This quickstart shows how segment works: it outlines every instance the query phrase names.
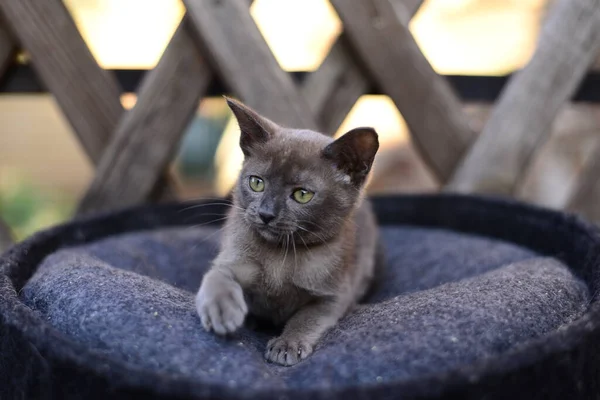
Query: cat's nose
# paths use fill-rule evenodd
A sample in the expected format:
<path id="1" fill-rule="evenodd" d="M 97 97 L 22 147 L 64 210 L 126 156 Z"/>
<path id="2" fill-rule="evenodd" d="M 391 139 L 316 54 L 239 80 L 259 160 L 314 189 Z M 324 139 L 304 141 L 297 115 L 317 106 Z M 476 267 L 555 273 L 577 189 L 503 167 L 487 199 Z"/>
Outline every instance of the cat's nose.
<path id="1" fill-rule="evenodd" d="M 275 214 L 272 211 L 268 210 L 259 210 L 259 214 L 258 212 L 260 219 L 264 222 L 262 223 L 267 224 L 270 222 L 275 218 Z"/>

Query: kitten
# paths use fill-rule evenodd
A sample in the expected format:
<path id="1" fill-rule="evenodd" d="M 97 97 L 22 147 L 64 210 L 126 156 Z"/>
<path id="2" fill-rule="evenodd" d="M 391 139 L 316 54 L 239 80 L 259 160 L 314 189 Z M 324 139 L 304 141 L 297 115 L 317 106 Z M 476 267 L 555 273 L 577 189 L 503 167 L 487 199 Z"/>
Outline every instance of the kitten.
<path id="1" fill-rule="evenodd" d="M 268 342 L 264 357 L 271 362 L 289 366 L 297 363 L 311 354 L 320 337 L 354 306 L 366 293 L 374 279 L 378 240 L 376 222 L 368 202 L 363 199 L 363 187 L 379 146 L 377 133 L 372 128 L 356 128 L 336 140 L 316 132 L 281 127 L 236 100 L 226 99 L 241 129 L 240 145 L 245 157 L 241 173 L 233 192 L 233 203 L 224 227 L 221 250 L 203 280 L 196 298 L 196 305 L 204 328 L 221 335 L 232 333 L 242 326 L 248 313 L 284 326 L 282 334 Z"/>

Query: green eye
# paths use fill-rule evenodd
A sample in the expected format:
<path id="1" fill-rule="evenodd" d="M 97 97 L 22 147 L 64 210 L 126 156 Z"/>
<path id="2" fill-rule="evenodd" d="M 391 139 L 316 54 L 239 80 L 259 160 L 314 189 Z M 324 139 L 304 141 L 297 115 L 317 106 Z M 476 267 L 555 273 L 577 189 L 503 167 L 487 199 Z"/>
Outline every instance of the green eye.
<path id="1" fill-rule="evenodd" d="M 307 203 L 313 198 L 314 194 L 313 192 L 303 189 L 298 189 L 293 192 L 293 199 L 299 203 L 301 204 L 305 204 Z"/>
<path id="2" fill-rule="evenodd" d="M 249 179 L 249 185 L 253 191 L 257 192 L 261 192 L 264 191 L 265 186 L 264 181 L 260 178 L 256 176 L 251 176 Z"/>

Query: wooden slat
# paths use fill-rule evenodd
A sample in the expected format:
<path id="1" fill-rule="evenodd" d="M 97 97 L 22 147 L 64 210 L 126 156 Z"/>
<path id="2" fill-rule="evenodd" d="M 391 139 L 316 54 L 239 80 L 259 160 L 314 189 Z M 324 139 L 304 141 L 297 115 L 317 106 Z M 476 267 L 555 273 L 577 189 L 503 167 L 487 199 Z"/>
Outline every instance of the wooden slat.
<path id="1" fill-rule="evenodd" d="M 561 107 L 572 95 L 600 49 L 600 2 L 596 0 L 559 0 L 543 26 L 537 49 L 528 65 L 513 77 L 505 89 L 481 135 L 469 152 L 447 188 L 452 191 L 490 193 L 504 195 L 512 195 L 535 150 L 542 144 L 549 134 L 551 125 Z"/>
<path id="2" fill-rule="evenodd" d="M 4 221 L 0 218 L 0 254 L 10 246 L 13 242 L 12 235 L 9 228 Z"/>
<path id="3" fill-rule="evenodd" d="M 572 212 L 579 213 L 591 221 L 600 224 L 600 145 L 599 143 L 593 151 L 589 162 L 580 174 L 575 185 L 575 188 L 567 203 L 566 209 Z"/>
<path id="4" fill-rule="evenodd" d="M 203 54 L 209 58 L 214 67 L 215 72 L 219 74 L 232 92 L 247 104 L 266 116 L 281 124 L 291 127 L 318 129 L 317 125 L 304 98 L 299 92 L 288 74 L 282 71 L 249 13 L 247 0 L 210 1 L 198 0 L 184 0 L 189 15 L 197 32 L 195 36 Z"/>
<path id="5" fill-rule="evenodd" d="M 141 85 L 136 105 L 121 120 L 116 130 L 115 135 L 98 166 L 95 178 L 80 205 L 80 213 L 127 206 L 142 202 L 150 195 L 159 177 L 164 170 L 174 154 L 187 125 L 197 109 L 199 100 L 204 94 L 213 75 L 199 54 L 191 37 L 189 22 L 186 18 L 179 27 L 158 64 L 145 78 Z"/>
<path id="6" fill-rule="evenodd" d="M 369 90 L 371 86 L 370 78 L 359 64 L 343 34 L 342 34 L 333 45 L 329 53 L 319 68 L 308 76 L 306 82 L 302 85 L 301 90 L 308 103 L 312 113 L 316 118 L 319 129 L 326 133 L 333 135 L 339 127 L 357 100 Z M 407 25 L 422 4 L 423 0 L 394 0 L 393 5 L 405 11 L 400 13 L 401 17 L 406 17 L 401 22 Z"/>
<path id="7" fill-rule="evenodd" d="M 120 100 L 120 89 L 114 77 L 100 67 L 87 47 L 68 12 L 60 0 L 49 0 L 41 2 L 34 0 L 7 0 L 0 2 L 0 12 L 10 24 L 13 31 L 28 52 L 38 75 L 54 96 L 93 164 L 98 164 L 114 130 L 123 114 L 123 110 Z M 162 198 L 174 191 L 171 186 L 167 186 L 158 191 Z"/>
<path id="8" fill-rule="evenodd" d="M 7 68 L 11 63 L 14 59 L 16 48 L 14 41 L 10 34 L 4 25 L 4 23 L 0 18 L 0 77 L 3 75 Z"/>
<path id="9" fill-rule="evenodd" d="M 389 0 L 395 11 L 399 20 L 403 24 L 408 27 L 411 19 L 412 19 L 420 8 L 424 1 L 425 0 Z"/>
<path id="10" fill-rule="evenodd" d="M 460 102 L 447 82 L 435 72 L 420 50 L 406 25 L 400 21 L 408 19 L 401 7 L 395 6 L 387 0 L 331 0 L 333 5 L 342 20 L 347 38 L 382 91 L 388 94 L 399 109 L 411 130 L 412 138 L 424 159 L 443 183 L 447 180 L 474 138 L 474 133 L 470 128 Z"/>
<path id="11" fill-rule="evenodd" d="M 111 76 L 99 67 L 82 38 L 68 12 L 60 0 L 2 0 L 0 4 L 0 10 L 16 35 L 29 54 L 38 75 L 53 94 L 79 138 L 86 152 L 94 163 L 98 162 L 113 130 L 123 111 L 120 101 L 120 91 L 116 82 Z"/>
<path id="12" fill-rule="evenodd" d="M 315 117 L 318 126 L 321 131 L 330 135 L 334 134 L 358 99 L 367 92 L 370 86 L 369 78 L 363 72 L 348 51 L 348 46 L 343 35 L 335 43 L 319 69 L 309 75 L 306 81 L 301 87 L 301 91 L 305 99 L 307 99 L 312 113 Z"/>

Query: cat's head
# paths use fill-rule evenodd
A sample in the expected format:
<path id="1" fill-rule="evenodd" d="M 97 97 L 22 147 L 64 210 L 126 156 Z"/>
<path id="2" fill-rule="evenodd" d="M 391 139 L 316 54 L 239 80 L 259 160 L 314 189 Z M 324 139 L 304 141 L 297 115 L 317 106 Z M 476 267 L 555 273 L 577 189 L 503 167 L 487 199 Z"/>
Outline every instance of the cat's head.
<path id="1" fill-rule="evenodd" d="M 262 238 L 270 242 L 279 242 L 290 240 L 306 244 L 315 244 L 328 240 L 339 233 L 360 199 L 361 193 L 379 146 L 377 133 L 371 128 L 355 128 L 336 140 L 314 131 L 283 128 L 234 99 L 226 99 L 237 120 L 241 131 L 240 145 L 245 157 L 240 176 L 234 191 L 234 202 L 242 216 L 242 220 L 258 233 Z"/>

